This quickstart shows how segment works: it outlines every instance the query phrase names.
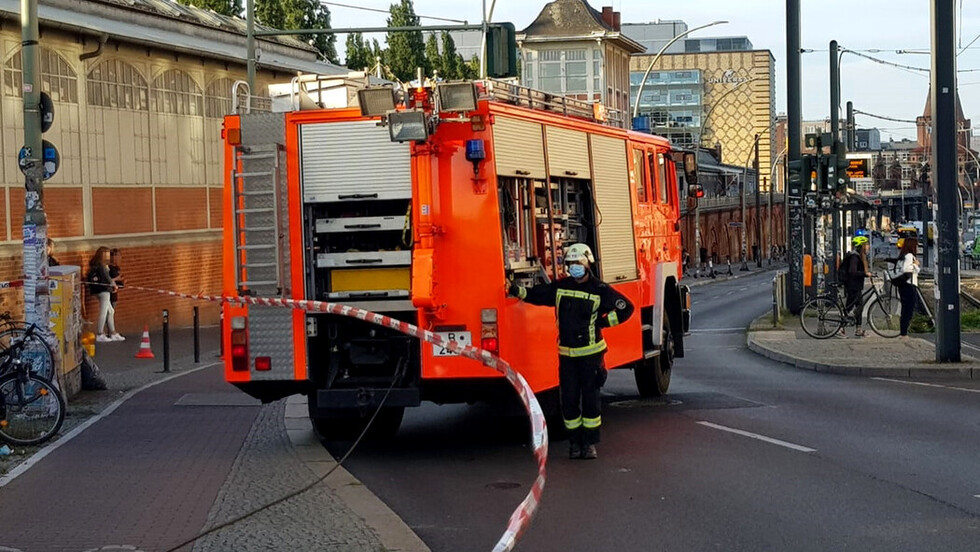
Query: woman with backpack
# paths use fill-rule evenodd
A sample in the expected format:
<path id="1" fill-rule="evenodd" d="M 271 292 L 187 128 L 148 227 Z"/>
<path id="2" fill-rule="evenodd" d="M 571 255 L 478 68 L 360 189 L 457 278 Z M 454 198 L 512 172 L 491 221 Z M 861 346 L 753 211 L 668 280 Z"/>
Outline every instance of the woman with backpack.
<path id="1" fill-rule="evenodd" d="M 110 249 L 103 246 L 98 249 L 89 262 L 89 270 L 87 279 L 89 283 L 90 293 L 96 296 L 99 301 L 99 316 L 96 328 L 96 342 L 124 341 L 126 339 L 115 331 L 114 310 L 111 303 L 111 294 L 116 292 L 118 287 L 111 277 L 109 269 L 110 255 Z M 104 332 L 108 328 L 108 335 Z"/>

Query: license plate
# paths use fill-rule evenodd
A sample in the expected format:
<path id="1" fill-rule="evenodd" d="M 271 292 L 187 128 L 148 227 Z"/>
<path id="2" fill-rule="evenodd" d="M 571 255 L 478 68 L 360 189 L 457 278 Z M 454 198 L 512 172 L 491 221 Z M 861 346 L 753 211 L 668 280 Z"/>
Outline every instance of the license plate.
<path id="1" fill-rule="evenodd" d="M 471 335 L 470 331 L 452 331 L 450 332 L 436 332 L 444 341 L 449 342 L 454 341 L 460 346 L 472 346 Z M 460 354 L 452 351 L 445 347 L 433 345 L 433 352 L 434 356 L 457 356 Z"/>

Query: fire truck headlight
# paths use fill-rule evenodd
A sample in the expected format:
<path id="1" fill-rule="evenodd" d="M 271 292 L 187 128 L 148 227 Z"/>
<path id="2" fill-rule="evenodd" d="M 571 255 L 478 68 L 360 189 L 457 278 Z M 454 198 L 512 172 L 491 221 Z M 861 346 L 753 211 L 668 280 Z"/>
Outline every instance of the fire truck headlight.
<path id="1" fill-rule="evenodd" d="M 388 123 L 391 141 L 395 142 L 418 141 L 425 141 L 428 137 L 428 127 L 426 114 L 422 111 L 400 111 L 388 113 Z"/>
<path id="2" fill-rule="evenodd" d="M 358 90 L 358 97 L 361 114 L 368 117 L 385 115 L 387 112 L 395 109 L 395 97 L 393 88 L 389 87 L 375 87 Z"/>
<path id="3" fill-rule="evenodd" d="M 439 105 L 440 111 L 451 112 L 461 112 L 474 111 L 477 106 L 477 95 L 475 85 L 471 82 L 464 82 L 460 83 L 450 83 L 438 85 Z"/>

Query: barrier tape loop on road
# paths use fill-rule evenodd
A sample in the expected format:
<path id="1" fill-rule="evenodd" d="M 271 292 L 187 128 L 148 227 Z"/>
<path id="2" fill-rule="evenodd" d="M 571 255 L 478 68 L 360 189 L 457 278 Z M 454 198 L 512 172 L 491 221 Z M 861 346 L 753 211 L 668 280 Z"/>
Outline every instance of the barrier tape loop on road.
<path id="1" fill-rule="evenodd" d="M 477 361 L 503 374 L 517 392 L 529 416 L 532 433 L 533 452 L 537 462 L 538 474 L 529 492 L 511 515 L 505 530 L 493 549 L 494 552 L 506 552 L 512 550 L 523 533 L 528 527 L 539 506 L 546 479 L 546 466 L 548 450 L 548 438 L 544 413 L 527 381 L 504 360 L 485 350 L 470 346 L 460 346 L 458 342 L 444 340 L 437 334 L 400 320 L 347 305 L 329 302 L 278 298 L 240 297 L 226 297 L 201 294 L 189 294 L 168 290 L 148 288 L 127 284 L 124 288 L 161 294 L 179 298 L 221 303 L 248 304 L 298 309 L 308 312 L 330 313 L 355 318 L 390 328 Z"/>

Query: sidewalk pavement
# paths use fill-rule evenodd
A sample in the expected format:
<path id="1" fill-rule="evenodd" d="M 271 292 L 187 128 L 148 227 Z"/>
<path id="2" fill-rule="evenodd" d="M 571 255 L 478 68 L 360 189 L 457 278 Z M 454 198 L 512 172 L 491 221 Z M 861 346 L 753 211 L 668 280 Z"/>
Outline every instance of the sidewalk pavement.
<path id="1" fill-rule="evenodd" d="M 715 277 L 706 276 L 694 277 L 694 271 L 690 270 L 682 276 L 682 283 L 690 287 L 695 287 L 754 275 L 769 272 L 773 272 L 787 267 L 786 262 L 774 262 L 770 263 L 764 259 L 762 268 L 758 267 L 756 261 L 748 262 L 746 266 L 747 270 L 741 270 L 741 263 L 736 263 L 731 265 L 731 274 L 729 274 L 729 267 L 726 265 L 715 266 Z"/>
<path id="2" fill-rule="evenodd" d="M 203 328 L 201 362 L 193 363 L 193 336 L 190 330 L 171 331 L 171 372 L 163 373 L 162 336 L 150 334 L 155 359 L 135 359 L 141 336 L 128 334 L 126 342 L 98 344 L 95 358 L 111 390 L 82 392 L 71 400 L 65 427 L 55 440 L 39 448 L 15 448 L 14 455 L 0 459 L 0 511 L 4 512 L 0 550 L 67 552 L 103 550 L 163 551 L 244 513 L 260 508 L 258 513 L 180 549 L 194 552 L 271 550 L 386 551 L 424 552 L 429 550 L 404 522 L 342 467 L 309 490 L 265 510 L 262 506 L 309 485 L 337 464 L 315 437 L 307 417 L 302 396 L 263 405 L 224 382 L 217 354 L 218 328 Z M 44 530 L 38 530 L 38 519 L 46 520 Z"/>
<path id="3" fill-rule="evenodd" d="M 853 338 L 853 330 L 848 328 L 848 338 L 813 339 L 806 335 L 799 324 L 798 318 L 792 317 L 785 319 L 782 327 L 773 330 L 771 314 L 767 314 L 756 320 L 749 329 L 747 340 L 749 349 L 765 357 L 803 369 L 835 374 L 874 377 L 933 379 L 980 379 L 980 363 L 975 358 L 963 355 L 963 362 L 955 364 L 938 364 L 935 359 L 935 345 L 929 341 L 912 336 L 907 340 L 880 337 L 867 328 L 867 335 L 862 338 Z"/>

